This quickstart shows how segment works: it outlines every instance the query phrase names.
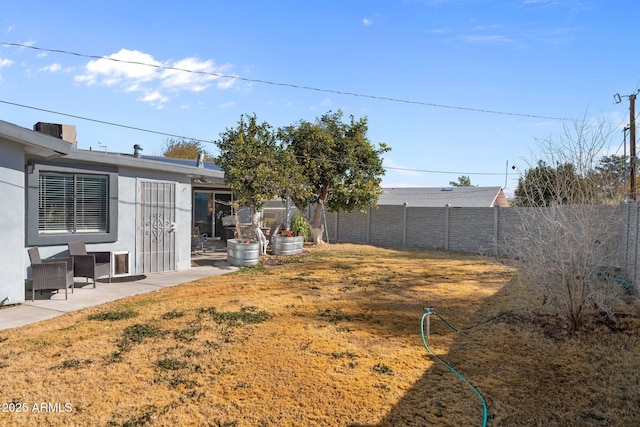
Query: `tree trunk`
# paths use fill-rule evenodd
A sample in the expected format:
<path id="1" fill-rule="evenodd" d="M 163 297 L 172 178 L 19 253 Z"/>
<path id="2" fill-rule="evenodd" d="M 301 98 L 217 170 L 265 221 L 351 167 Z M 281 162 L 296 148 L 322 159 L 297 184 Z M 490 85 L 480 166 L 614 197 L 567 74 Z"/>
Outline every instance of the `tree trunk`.
<path id="1" fill-rule="evenodd" d="M 325 242 L 322 239 L 324 232 L 324 226 L 322 222 L 323 214 L 323 210 L 324 204 L 323 200 L 319 200 L 314 212 L 313 220 L 311 224 L 312 231 L 313 237 L 313 243 L 317 245 Z"/>

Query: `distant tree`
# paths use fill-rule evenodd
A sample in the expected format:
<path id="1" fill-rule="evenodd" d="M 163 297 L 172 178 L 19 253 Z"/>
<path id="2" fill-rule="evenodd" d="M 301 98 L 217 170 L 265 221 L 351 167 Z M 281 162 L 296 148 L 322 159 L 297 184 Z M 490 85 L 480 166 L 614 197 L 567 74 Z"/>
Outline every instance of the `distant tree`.
<path id="1" fill-rule="evenodd" d="M 355 119 L 352 115 L 348 123 L 342 123 L 343 111 L 325 113 L 313 123 L 301 120 L 297 124 L 281 128 L 278 134 L 289 151 L 294 154 L 297 164 L 301 167 L 310 195 L 292 194 L 292 199 L 298 208 L 303 208 L 315 202 L 316 206 L 311 223 L 315 243 L 321 242 L 324 228 L 322 224 L 323 210 L 325 206 L 331 211 L 345 211 L 362 210 L 375 205 L 381 192 L 380 183 L 384 172 L 381 155 L 391 149 L 381 142 L 376 148 L 367 138 L 368 124 L 366 118 Z"/>
<path id="2" fill-rule="evenodd" d="M 163 148 L 162 155 L 165 157 L 181 159 L 191 159 L 196 160 L 201 152 L 205 154 L 205 160 L 211 160 L 214 158 L 209 154 L 208 154 L 201 142 L 196 140 L 190 140 L 169 138 L 167 139 Z"/>
<path id="3" fill-rule="evenodd" d="M 578 174 L 576 164 L 569 162 L 552 167 L 540 159 L 536 166 L 528 169 L 523 177 L 519 178 L 518 185 L 515 191 L 514 206 L 548 206 L 552 203 L 561 204 L 609 204 L 613 202 L 617 203 L 624 195 L 624 180 L 625 160 L 623 156 L 612 155 L 601 157 L 596 165 L 590 169 L 583 169 L 583 174 Z"/>
<path id="4" fill-rule="evenodd" d="M 471 181 L 469 176 L 468 176 L 463 175 L 458 177 L 458 181 L 457 182 L 453 181 L 450 181 L 449 184 L 455 187 L 470 187 L 472 186 Z"/>
<path id="5" fill-rule="evenodd" d="M 531 206 L 538 207 L 549 206 L 553 204 L 582 203 L 587 195 L 585 193 L 588 186 L 588 181 L 576 173 L 574 165 L 571 163 L 560 164 L 555 167 L 548 165 L 544 160 L 539 160 L 536 166 L 528 169 L 525 173 L 524 177 L 519 178 L 518 185 L 514 193 L 515 197 L 514 206 Z"/>
<path id="6" fill-rule="evenodd" d="M 626 197 L 626 189 L 624 188 L 626 172 L 630 170 L 629 166 L 628 157 L 612 154 L 614 155 L 606 155 L 601 158 L 595 168 L 593 179 L 598 183 L 599 189 L 605 198 L 609 198 L 616 202 Z"/>

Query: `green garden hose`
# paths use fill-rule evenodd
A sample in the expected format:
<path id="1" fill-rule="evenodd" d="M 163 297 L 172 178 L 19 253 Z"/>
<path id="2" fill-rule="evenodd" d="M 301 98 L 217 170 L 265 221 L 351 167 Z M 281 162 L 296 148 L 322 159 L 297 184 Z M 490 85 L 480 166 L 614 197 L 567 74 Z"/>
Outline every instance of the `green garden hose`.
<path id="1" fill-rule="evenodd" d="M 445 366 L 472 389 L 482 402 L 483 408 L 483 421 L 482 426 L 486 427 L 487 424 L 488 412 L 487 406 L 484 398 L 477 388 L 475 387 L 457 371 L 438 356 L 434 354 L 427 344 L 424 332 L 425 319 L 428 319 L 431 314 L 434 314 L 440 318 L 448 327 L 457 332 L 459 330 L 453 326 L 432 309 L 430 308 L 425 308 L 425 312 L 422 316 L 421 321 L 421 336 L 423 345 L 430 355 L 434 357 L 438 361 Z"/>
<path id="2" fill-rule="evenodd" d="M 617 277 L 613 276 L 613 277 L 599 271 L 596 275 L 597 279 L 602 280 L 612 280 L 621 284 L 625 291 L 629 291 L 633 288 L 633 284 L 619 277 Z"/>

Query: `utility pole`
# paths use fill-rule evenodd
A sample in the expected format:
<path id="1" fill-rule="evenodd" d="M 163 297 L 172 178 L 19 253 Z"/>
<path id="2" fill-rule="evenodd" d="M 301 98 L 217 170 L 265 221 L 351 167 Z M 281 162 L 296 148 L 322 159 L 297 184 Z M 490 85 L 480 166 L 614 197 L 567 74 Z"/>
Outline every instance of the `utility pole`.
<path id="1" fill-rule="evenodd" d="M 636 138 L 635 133 L 636 129 L 635 120 L 635 106 L 636 94 L 634 93 L 628 96 L 630 104 L 630 122 L 629 126 L 630 146 L 630 195 L 631 200 L 635 201 L 637 200 L 636 177 L 637 164 L 636 163 Z M 621 103 L 621 97 L 618 93 L 614 94 L 614 99 L 616 103 Z M 626 142 L 625 147 L 626 149 Z"/>
<path id="2" fill-rule="evenodd" d="M 627 140 L 627 133 L 629 130 L 629 126 L 625 126 L 623 129 L 623 146 L 624 150 L 622 171 L 623 169 L 623 196 L 621 200 L 626 201 L 628 197 L 627 188 L 627 159 L 626 161 L 627 153 L 627 148 L 626 144 Z"/>
<path id="3" fill-rule="evenodd" d="M 635 123 L 635 104 L 636 94 L 629 95 L 630 107 L 630 185 L 631 199 L 635 201 L 637 200 L 636 189 L 636 139 L 635 132 L 636 128 Z"/>

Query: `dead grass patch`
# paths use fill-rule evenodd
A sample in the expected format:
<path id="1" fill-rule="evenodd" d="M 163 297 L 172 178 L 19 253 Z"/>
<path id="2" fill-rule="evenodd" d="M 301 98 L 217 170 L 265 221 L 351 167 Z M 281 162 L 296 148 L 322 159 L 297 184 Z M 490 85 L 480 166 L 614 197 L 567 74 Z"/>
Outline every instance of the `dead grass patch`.
<path id="1" fill-rule="evenodd" d="M 0 412 L 1 425 L 78 425 L 137 426 L 212 425 L 243 426 L 318 425 L 331 426 L 480 425 L 482 417 L 481 403 L 469 388 L 429 356 L 421 344 L 419 326 L 424 307 L 432 307 L 460 330 L 457 334 L 432 317 L 429 345 L 433 351 L 452 365 L 481 391 L 489 406 L 490 425 L 587 425 L 640 425 L 640 385 L 635 374 L 640 368 L 640 322 L 636 305 L 619 306 L 615 323 L 596 316 L 583 331 L 569 335 L 536 294 L 511 280 L 515 272 L 503 264 L 473 256 L 426 250 L 395 250 L 356 245 L 335 245 L 308 249 L 291 263 L 285 258 L 235 274 L 219 276 L 112 303 L 2 333 L 0 344 L 0 401 L 27 405 L 28 412 Z M 33 411 L 33 405 L 44 402 L 70 404 L 72 411 Z"/>

